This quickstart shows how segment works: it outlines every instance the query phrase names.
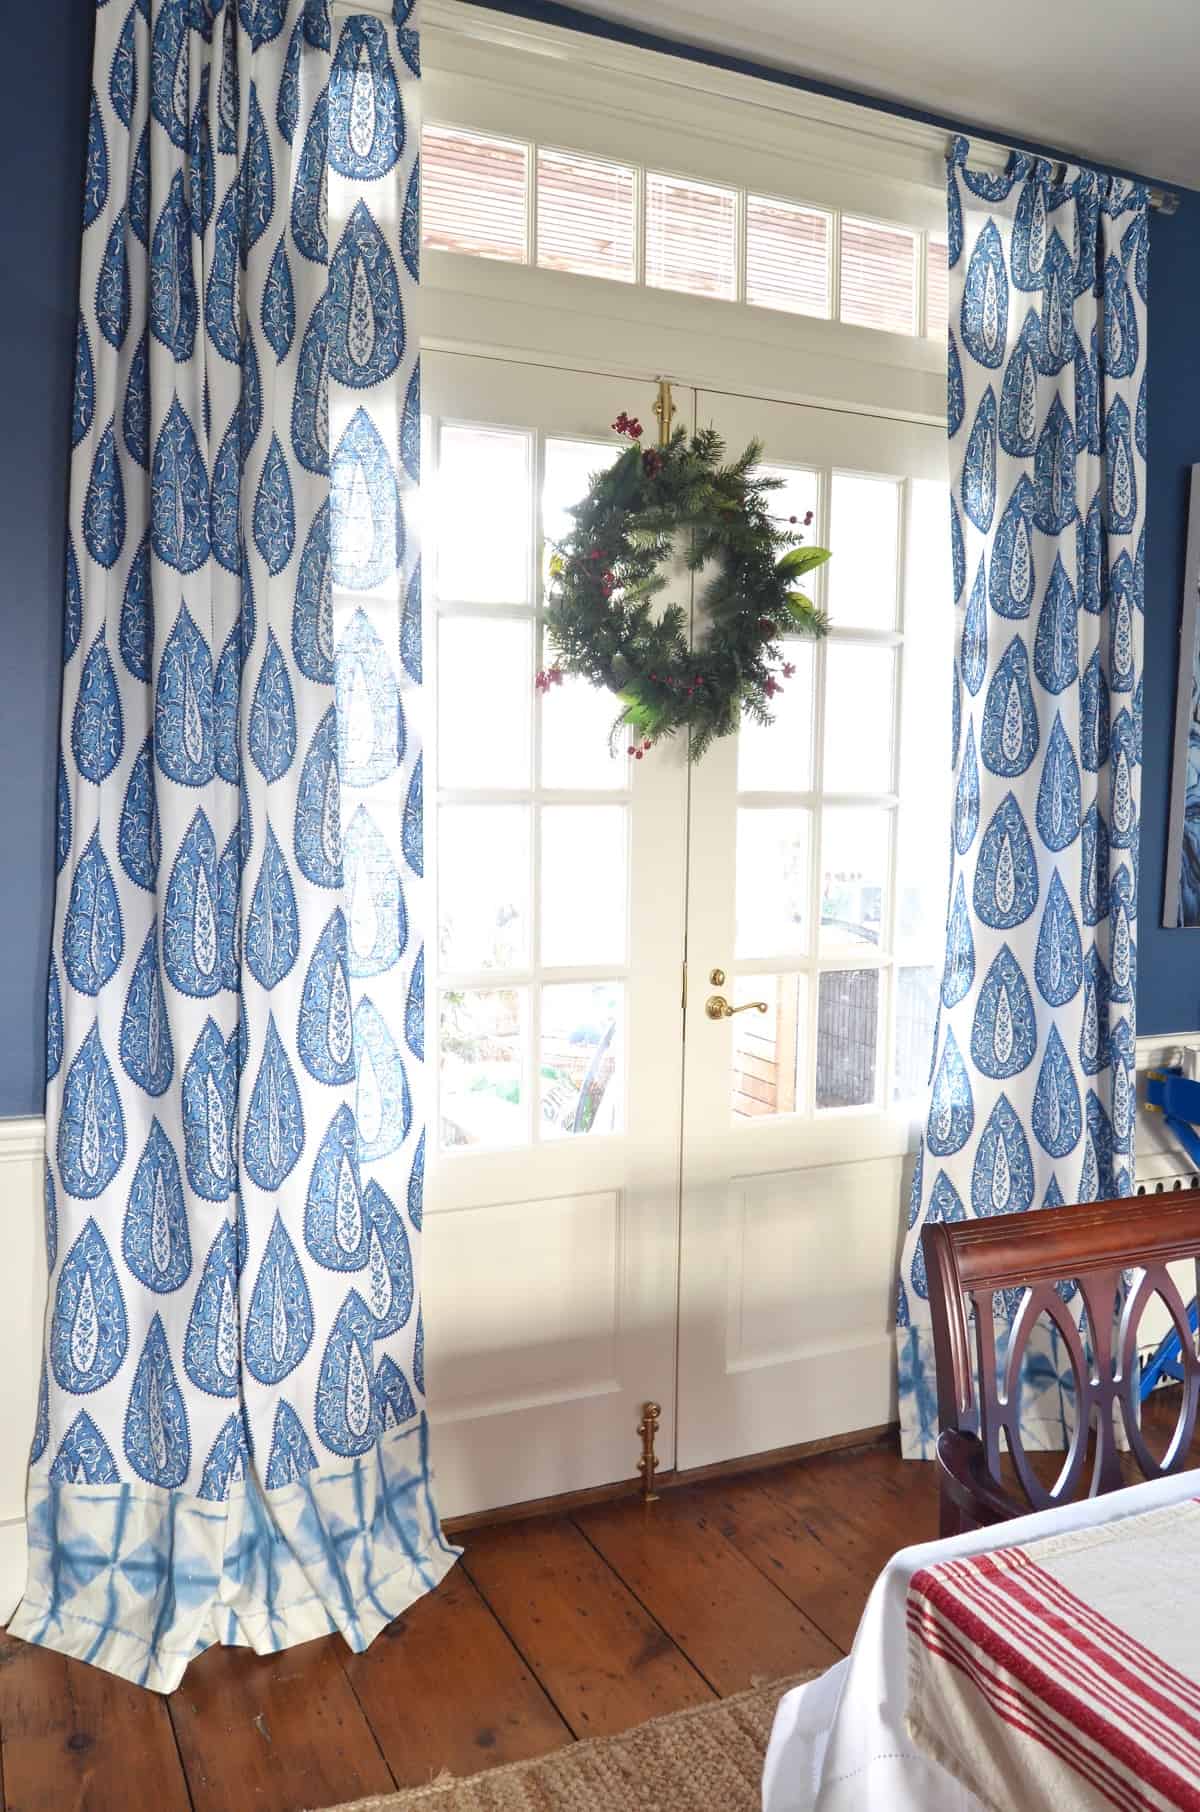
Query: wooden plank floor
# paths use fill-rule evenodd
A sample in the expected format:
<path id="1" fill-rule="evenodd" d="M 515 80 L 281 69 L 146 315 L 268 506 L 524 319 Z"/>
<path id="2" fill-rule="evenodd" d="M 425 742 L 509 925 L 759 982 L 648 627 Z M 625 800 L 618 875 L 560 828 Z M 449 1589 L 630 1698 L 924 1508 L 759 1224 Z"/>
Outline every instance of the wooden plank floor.
<path id="1" fill-rule="evenodd" d="M 937 1534 L 936 1480 L 932 1466 L 902 1463 L 893 1442 L 667 1490 L 652 1508 L 634 1499 L 477 1530 L 463 1536 L 464 1558 L 437 1590 L 396 1621 L 363 1656 L 352 1656 L 338 1638 L 326 1638 L 262 1660 L 245 1650 L 212 1649 L 191 1664 L 182 1686 L 166 1700 L 58 1655 L 0 1636 L 0 1804 L 9 1812 L 296 1812 L 429 1781 L 445 1768 L 456 1775 L 542 1754 L 580 1738 L 618 1732 L 654 1716 L 744 1690 L 755 1682 L 829 1664 L 848 1649 L 873 1580 L 894 1551 Z"/>

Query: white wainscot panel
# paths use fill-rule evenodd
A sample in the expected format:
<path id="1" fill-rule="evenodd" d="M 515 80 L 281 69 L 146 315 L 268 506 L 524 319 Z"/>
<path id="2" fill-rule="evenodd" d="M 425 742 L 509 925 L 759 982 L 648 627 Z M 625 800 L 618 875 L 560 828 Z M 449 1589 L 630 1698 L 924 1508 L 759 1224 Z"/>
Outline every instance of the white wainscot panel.
<path id="1" fill-rule="evenodd" d="M 44 1127 L 40 1118 L 0 1120 L 0 1205 L 5 1221 L 4 1257 L 7 1293 L 0 1316 L 0 1622 L 7 1622 L 23 1590 L 25 1577 L 25 1493 L 27 1465 L 36 1412 L 46 1288 L 43 1206 Z"/>
<path id="2" fill-rule="evenodd" d="M 621 1197 L 616 1190 L 591 1194 L 469 1208 L 428 1214 L 424 1226 L 424 1289 L 428 1335 L 428 1377 L 431 1421 L 444 1424 L 556 1404 L 617 1390 L 618 1284 Z"/>
<path id="3" fill-rule="evenodd" d="M 797 1390 L 795 1440 L 808 1440 L 884 1423 L 895 1415 L 894 1346 L 891 1326 L 907 1164 L 896 1158 L 734 1178 L 730 1188 L 731 1244 L 725 1364 L 750 1391 L 772 1392 L 771 1374 L 789 1374 L 786 1387 Z"/>

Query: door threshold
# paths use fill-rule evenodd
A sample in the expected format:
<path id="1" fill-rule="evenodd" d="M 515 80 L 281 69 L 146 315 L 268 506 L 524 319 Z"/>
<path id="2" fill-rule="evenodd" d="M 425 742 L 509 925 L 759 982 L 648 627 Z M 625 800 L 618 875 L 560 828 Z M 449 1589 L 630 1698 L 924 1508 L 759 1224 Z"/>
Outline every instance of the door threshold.
<path id="1" fill-rule="evenodd" d="M 731 1477 L 767 1470 L 803 1459 L 885 1445 L 898 1434 L 899 1422 L 893 1422 L 687 1469 L 655 1472 L 655 1489 L 659 1492 L 716 1478 Z M 591 1488 L 500 1506 L 447 1519 L 442 1528 L 450 1540 L 468 1531 L 521 1520 L 565 1514 L 606 1503 L 639 1496 L 642 1481 L 636 1476 Z"/>

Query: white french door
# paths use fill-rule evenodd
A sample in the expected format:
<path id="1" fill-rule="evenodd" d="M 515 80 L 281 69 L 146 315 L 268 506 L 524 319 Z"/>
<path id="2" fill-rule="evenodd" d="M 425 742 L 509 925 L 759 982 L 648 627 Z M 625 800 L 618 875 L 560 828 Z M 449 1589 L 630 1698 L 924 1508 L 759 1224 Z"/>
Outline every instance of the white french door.
<path id="1" fill-rule="evenodd" d="M 608 749 L 615 702 L 580 682 L 538 695 L 545 538 L 559 535 L 590 474 L 621 451 L 609 424 L 630 399 L 630 385 L 615 379 L 457 354 L 425 354 L 423 374 L 427 415 L 426 628 L 438 722 L 426 782 L 427 845 L 439 927 L 429 1000 L 431 1102 L 425 1252 L 430 1397 L 442 1513 L 450 1515 L 582 1488 L 633 1473 L 642 1402 L 662 1405 L 662 1452 L 673 1450 L 687 771 L 681 752 L 640 764 Z"/>
<path id="2" fill-rule="evenodd" d="M 826 642 L 797 642 L 786 651 L 795 671 L 776 700 L 775 723 L 717 743 L 691 773 L 677 1461 L 683 1468 L 878 1426 L 895 1414 L 891 1320 L 913 1104 L 924 1085 L 936 1009 L 948 863 L 951 621 L 944 430 L 874 417 L 700 392 L 696 419 L 716 427 L 732 450 L 761 438 L 765 464 L 784 480 L 777 507 L 784 517 L 814 513 L 810 539 L 835 551 L 813 589 L 828 605 L 834 630 Z M 710 1001 L 732 1006 L 733 1017 L 710 1018 Z"/>
<path id="3" fill-rule="evenodd" d="M 661 1403 L 660 1464 L 690 1466 L 876 1425 L 893 1414 L 889 1321 L 912 1099 L 925 1081 L 944 902 L 949 718 L 944 432 L 872 417 L 675 389 L 679 420 L 714 424 L 734 454 L 756 435 L 783 479 L 782 514 L 814 513 L 813 538 L 836 546 L 828 599 L 837 628 L 826 644 L 797 643 L 774 727 L 718 742 L 690 772 L 682 747 L 663 746 L 638 763 L 608 749 L 615 702 L 577 682 L 538 693 L 545 537 L 559 534 L 590 473 L 620 450 L 609 425 L 622 408 L 650 419 L 651 383 L 450 353 L 426 354 L 426 636 L 437 715 L 426 782 L 428 859 L 439 924 L 430 978 L 431 1112 L 425 1240 L 429 1386 L 442 1507 L 448 1515 L 585 1488 L 633 1474 L 642 1402 Z M 714 1021 L 707 1002 L 769 1004 Z"/>

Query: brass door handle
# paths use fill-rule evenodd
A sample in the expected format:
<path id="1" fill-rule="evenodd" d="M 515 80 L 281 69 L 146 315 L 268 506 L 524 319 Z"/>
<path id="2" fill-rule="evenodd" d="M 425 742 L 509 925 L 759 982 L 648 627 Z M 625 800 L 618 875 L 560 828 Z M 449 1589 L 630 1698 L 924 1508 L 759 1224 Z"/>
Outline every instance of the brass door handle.
<path id="1" fill-rule="evenodd" d="M 725 997 L 719 994 L 714 994 L 707 999 L 705 1007 L 706 1015 L 714 1021 L 724 1020 L 744 1011 L 755 1010 L 765 1014 L 768 1010 L 768 1003 L 764 1001 L 749 1002 L 734 1008 Z"/>

